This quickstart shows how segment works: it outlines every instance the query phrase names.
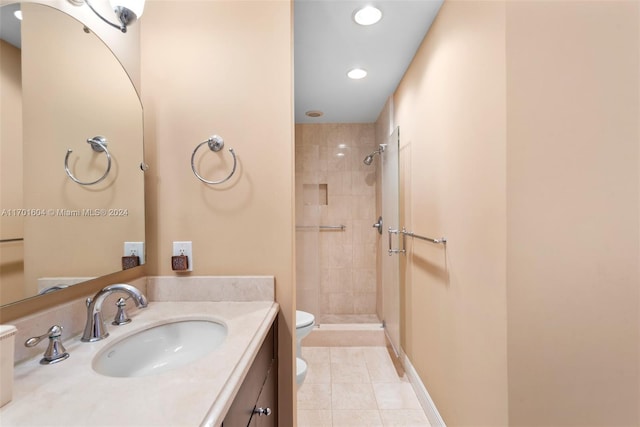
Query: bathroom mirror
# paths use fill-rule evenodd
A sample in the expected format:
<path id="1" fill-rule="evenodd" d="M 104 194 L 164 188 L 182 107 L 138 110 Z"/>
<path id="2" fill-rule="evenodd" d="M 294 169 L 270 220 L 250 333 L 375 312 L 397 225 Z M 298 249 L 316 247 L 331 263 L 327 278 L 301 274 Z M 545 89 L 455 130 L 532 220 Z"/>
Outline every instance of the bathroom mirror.
<path id="1" fill-rule="evenodd" d="M 143 161 L 143 125 L 142 108 L 137 92 L 125 70 L 109 48 L 81 22 L 59 10 L 44 4 L 26 3 L 5 5 L 0 8 L 2 32 L 16 24 L 13 11 L 20 8 L 22 15 L 19 43 L 0 40 L 1 95 L 0 120 L 0 268 L 0 306 L 36 296 L 45 289 L 68 286 L 121 270 L 125 242 L 144 242 L 144 177 L 140 166 Z M 111 167 L 105 151 L 95 151 L 86 140 L 104 135 L 111 160 Z M 65 171 L 65 157 L 69 149 L 68 165 L 69 173 L 82 182 L 93 182 L 106 173 L 104 180 L 92 185 L 82 185 L 73 181 Z"/>

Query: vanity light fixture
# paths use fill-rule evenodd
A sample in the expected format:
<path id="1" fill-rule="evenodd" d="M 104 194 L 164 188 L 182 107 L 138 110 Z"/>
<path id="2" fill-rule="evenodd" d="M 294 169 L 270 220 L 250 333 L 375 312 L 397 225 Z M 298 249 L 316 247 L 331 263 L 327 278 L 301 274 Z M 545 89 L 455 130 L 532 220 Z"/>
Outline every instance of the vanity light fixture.
<path id="1" fill-rule="evenodd" d="M 347 72 L 347 76 L 352 79 L 357 80 L 362 79 L 367 76 L 367 71 L 363 69 L 359 68 L 355 68 L 353 69 L 352 69 Z"/>
<path id="2" fill-rule="evenodd" d="M 355 11 L 353 17 L 354 21 L 359 24 L 365 26 L 372 25 L 378 22 L 382 17 L 382 12 L 377 8 L 373 6 L 369 5 Z"/>
<path id="3" fill-rule="evenodd" d="M 142 16 L 145 4 L 145 0 L 109 0 L 111 7 L 118 18 L 119 24 L 116 24 L 111 22 L 100 14 L 91 4 L 90 0 L 84 0 L 83 3 L 86 3 L 93 12 L 103 21 L 113 27 L 118 29 L 124 33 L 127 31 L 127 26 L 133 24 Z M 82 0 L 67 0 L 71 3 L 77 5 L 82 3 Z"/>

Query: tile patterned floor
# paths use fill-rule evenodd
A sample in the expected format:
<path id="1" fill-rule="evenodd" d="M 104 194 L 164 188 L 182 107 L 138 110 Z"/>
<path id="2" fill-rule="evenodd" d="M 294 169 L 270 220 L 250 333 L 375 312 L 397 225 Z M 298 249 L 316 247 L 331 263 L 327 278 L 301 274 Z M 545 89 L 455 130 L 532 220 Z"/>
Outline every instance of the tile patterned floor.
<path id="1" fill-rule="evenodd" d="M 298 427 L 326 426 L 331 427 L 399 426 L 410 427 L 429 427 L 430 425 L 406 376 L 399 379 L 386 347 L 302 347 L 302 353 L 309 366 L 305 382 L 298 392 Z"/>

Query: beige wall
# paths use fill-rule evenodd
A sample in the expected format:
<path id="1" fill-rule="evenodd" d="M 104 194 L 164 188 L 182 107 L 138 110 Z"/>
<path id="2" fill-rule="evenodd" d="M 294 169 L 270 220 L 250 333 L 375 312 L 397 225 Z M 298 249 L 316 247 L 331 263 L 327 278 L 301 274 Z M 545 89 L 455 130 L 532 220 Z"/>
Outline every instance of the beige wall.
<path id="1" fill-rule="evenodd" d="M 394 96 L 396 124 L 400 126 L 400 149 L 403 225 L 418 234 L 434 237 L 445 236 L 449 242 L 445 248 L 422 241 L 408 241 L 408 248 L 404 296 L 404 330 L 403 347 L 425 384 L 448 425 L 507 425 L 506 320 L 506 205 L 505 182 L 506 126 L 504 29 L 505 25 L 504 4 L 499 2 L 446 2 Z"/>
<path id="2" fill-rule="evenodd" d="M 147 232 L 150 274 L 173 275 L 171 268 L 172 241 L 193 241 L 193 275 L 275 275 L 276 298 L 281 306 L 279 329 L 279 377 L 280 425 L 293 425 L 294 411 L 293 339 L 295 300 L 294 271 L 294 173 L 292 43 L 292 4 L 287 1 L 148 1 L 141 25 L 143 100 L 145 108 L 145 150 L 150 169 L 146 176 Z M 217 153 L 201 149 L 196 162 L 202 175 L 212 180 L 226 176 L 232 163 L 228 148 L 235 148 L 238 158 L 238 170 L 228 183 L 211 187 L 199 181 L 191 171 L 190 158 L 195 146 L 213 134 L 220 134 L 225 140 L 225 151 Z"/>
<path id="3" fill-rule="evenodd" d="M 21 71 L 21 55 L 20 50 L 0 39 L 0 173 L 0 207 L 6 209 L 18 209 L 23 207 L 22 188 L 22 160 L 23 156 L 22 147 L 22 94 Z M 0 244 L 0 280 L 2 284 L 0 288 L 0 305 L 23 298 L 24 294 L 22 284 L 24 280 L 23 269 L 24 254 L 23 249 L 23 242 L 6 242 Z M 24 234 L 22 216 L 10 216 L 3 213 L 0 219 L 0 239 L 22 238 Z"/>
<path id="4" fill-rule="evenodd" d="M 346 225 L 345 231 L 321 230 L 318 236 L 304 229 L 297 232 L 297 258 L 301 267 L 297 276 L 297 303 L 299 309 L 314 313 L 318 323 L 349 323 L 362 321 L 364 314 L 371 321 L 376 313 L 376 249 L 377 235 L 371 226 L 376 218 L 375 202 L 376 162 L 367 167 L 362 160 L 375 149 L 375 128 L 373 124 L 342 124 L 296 124 L 296 181 L 297 221 L 298 225 Z M 314 268 L 314 257 L 318 265 Z"/>
<path id="5" fill-rule="evenodd" d="M 508 302 L 509 405 L 510 425 L 594 425 L 623 426 L 640 425 L 638 414 L 640 377 L 638 369 L 638 305 L 640 252 L 638 234 L 640 219 L 638 192 L 639 41 L 638 2 L 536 2 L 508 2 L 506 27 L 508 148 L 507 152 Z"/>
<path id="6" fill-rule="evenodd" d="M 447 249 L 413 241 L 406 267 L 404 347 L 448 425 L 517 425 L 540 426 L 581 425 L 640 425 L 639 367 L 640 209 L 639 84 L 638 80 L 640 11 L 636 2 L 480 2 L 446 1 L 395 95 L 396 122 L 400 127 L 404 221 L 417 232 L 449 238 Z"/>

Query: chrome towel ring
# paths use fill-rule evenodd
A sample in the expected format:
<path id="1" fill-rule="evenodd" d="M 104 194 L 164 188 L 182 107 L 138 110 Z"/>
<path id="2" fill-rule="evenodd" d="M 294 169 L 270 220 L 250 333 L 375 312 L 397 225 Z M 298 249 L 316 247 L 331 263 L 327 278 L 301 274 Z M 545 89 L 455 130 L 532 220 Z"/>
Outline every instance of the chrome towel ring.
<path id="1" fill-rule="evenodd" d="M 97 152 L 104 152 L 107 157 L 107 167 L 105 173 L 101 177 L 94 181 L 90 182 L 83 182 L 79 180 L 73 175 L 68 166 L 68 161 L 69 157 L 72 152 L 72 149 L 68 149 L 65 158 L 65 171 L 68 176 L 75 182 L 81 185 L 91 185 L 96 184 L 100 182 L 105 179 L 110 171 L 111 167 L 111 156 L 107 148 L 107 139 L 102 136 L 96 136 L 89 139 L 88 138 L 86 142 L 90 144 L 93 150 Z"/>
<path id="2" fill-rule="evenodd" d="M 192 154 L 191 159 L 191 167 L 193 172 L 198 179 L 203 182 L 207 184 L 220 184 L 225 182 L 232 177 L 236 170 L 237 164 L 237 160 L 235 152 L 233 148 L 229 148 L 229 152 L 230 152 L 233 158 L 233 164 L 232 169 L 230 173 L 227 177 L 217 181 L 211 181 L 204 178 L 198 173 L 195 167 L 194 160 L 197 151 L 202 145 L 207 144 L 210 150 L 214 152 L 220 151 L 224 146 L 224 142 L 223 138 L 217 135 L 213 135 L 208 139 L 197 145 Z"/>

